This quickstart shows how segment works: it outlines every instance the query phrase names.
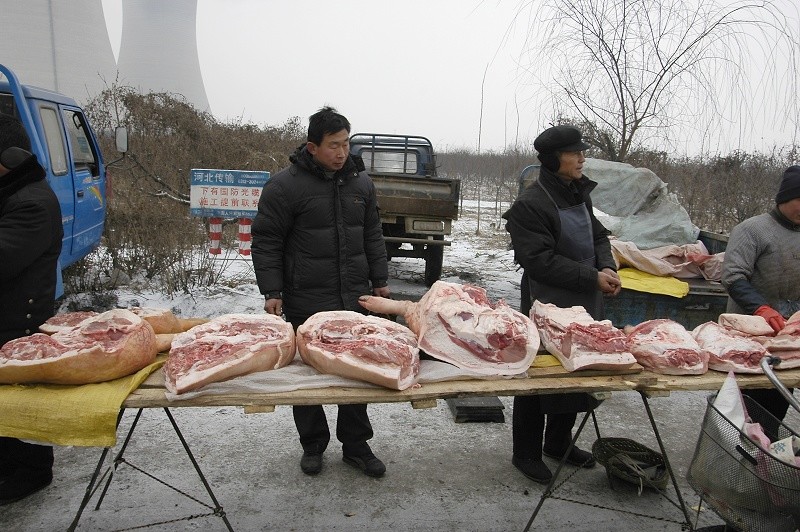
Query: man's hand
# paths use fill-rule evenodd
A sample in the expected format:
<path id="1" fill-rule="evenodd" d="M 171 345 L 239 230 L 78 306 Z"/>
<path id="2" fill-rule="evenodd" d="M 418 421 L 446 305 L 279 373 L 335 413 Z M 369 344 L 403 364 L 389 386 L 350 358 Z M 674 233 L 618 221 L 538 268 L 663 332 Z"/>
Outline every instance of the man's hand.
<path id="1" fill-rule="evenodd" d="M 785 320 L 781 314 L 768 305 L 761 305 L 754 313 L 754 315 L 760 316 L 765 319 L 772 329 L 777 333 L 781 331 L 785 326 Z"/>
<path id="2" fill-rule="evenodd" d="M 610 268 L 604 268 L 603 270 L 598 272 L 598 288 L 605 294 L 613 296 L 618 295 L 621 290 L 621 282 L 617 272 Z"/>
<path id="3" fill-rule="evenodd" d="M 282 312 L 282 298 L 273 298 L 266 300 L 264 308 L 267 313 L 276 315 L 277 316 L 281 316 Z"/>
<path id="4" fill-rule="evenodd" d="M 387 286 L 381 287 L 377 287 L 373 288 L 373 295 L 388 298 L 391 296 L 391 291 L 388 285 Z"/>

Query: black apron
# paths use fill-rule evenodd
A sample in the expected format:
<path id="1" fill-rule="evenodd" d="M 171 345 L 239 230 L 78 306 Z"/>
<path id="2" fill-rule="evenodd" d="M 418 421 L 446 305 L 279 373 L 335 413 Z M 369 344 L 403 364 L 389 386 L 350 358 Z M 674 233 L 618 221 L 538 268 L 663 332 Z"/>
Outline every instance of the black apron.
<path id="1" fill-rule="evenodd" d="M 537 183 L 547 195 L 558 211 L 561 228 L 555 251 L 559 254 L 580 263 L 596 267 L 596 257 L 594 251 L 594 241 L 591 220 L 585 203 L 562 209 L 558 206 L 544 186 L 538 180 Z M 562 308 L 581 305 L 596 320 L 604 319 L 604 308 L 602 292 L 598 289 L 588 292 L 578 292 L 568 289 L 540 283 L 528 277 L 526 273 L 531 301 L 538 300 L 543 303 L 550 303 Z M 553 414 L 577 412 L 592 410 L 601 403 L 592 396 L 585 393 L 569 393 L 567 394 L 546 394 L 541 396 L 540 408 L 543 413 Z"/>

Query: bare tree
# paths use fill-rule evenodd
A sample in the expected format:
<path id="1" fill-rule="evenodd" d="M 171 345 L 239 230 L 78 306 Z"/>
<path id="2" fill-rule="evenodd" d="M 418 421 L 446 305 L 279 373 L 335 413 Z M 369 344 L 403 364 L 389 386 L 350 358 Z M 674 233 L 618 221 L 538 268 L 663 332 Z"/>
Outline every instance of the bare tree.
<path id="1" fill-rule="evenodd" d="M 716 133 L 722 122 L 737 123 L 740 129 L 752 122 L 754 110 L 760 115 L 770 109 L 754 109 L 766 99 L 758 96 L 768 90 L 790 95 L 798 93 L 798 67 L 797 7 L 788 6 L 795 20 L 788 20 L 777 0 L 534 0 L 520 3 L 520 14 L 526 9 L 537 14 L 531 26 L 530 64 L 532 73 L 549 72 L 540 82 L 554 99 L 553 117 L 573 116 L 571 121 L 584 129 L 589 142 L 611 160 L 624 161 L 636 150 L 670 140 L 669 135 L 679 128 L 687 128 L 708 139 Z M 786 100 L 789 109 L 772 109 L 777 120 L 797 120 L 798 101 L 791 97 Z M 754 56 L 764 60 L 758 66 L 757 81 L 753 87 L 748 82 Z M 789 62 L 789 69 L 777 67 L 780 62 Z"/>

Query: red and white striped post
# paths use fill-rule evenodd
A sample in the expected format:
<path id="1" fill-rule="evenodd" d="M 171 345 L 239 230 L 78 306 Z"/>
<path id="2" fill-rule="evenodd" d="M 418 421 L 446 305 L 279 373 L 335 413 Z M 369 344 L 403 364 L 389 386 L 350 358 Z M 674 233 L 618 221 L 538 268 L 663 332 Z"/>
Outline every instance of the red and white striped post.
<path id="1" fill-rule="evenodd" d="M 211 217 L 209 220 L 209 226 L 210 244 L 209 253 L 213 255 L 217 255 L 221 253 L 222 220 L 222 217 Z"/>
<path id="2" fill-rule="evenodd" d="M 252 219 L 244 218 L 239 218 L 239 231 L 238 235 L 239 243 L 239 253 L 244 256 L 249 256 L 251 253 L 251 231 Z"/>

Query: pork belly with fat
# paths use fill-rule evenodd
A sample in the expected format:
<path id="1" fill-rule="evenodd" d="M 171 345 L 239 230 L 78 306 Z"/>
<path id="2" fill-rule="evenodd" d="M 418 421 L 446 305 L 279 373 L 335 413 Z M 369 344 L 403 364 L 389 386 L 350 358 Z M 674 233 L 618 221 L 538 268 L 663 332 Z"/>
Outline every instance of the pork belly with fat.
<path id="1" fill-rule="evenodd" d="M 350 311 L 329 311 L 313 314 L 297 331 L 298 349 L 304 362 L 323 373 L 364 381 L 398 390 L 404 390 L 417 383 L 420 369 L 419 351 L 416 335 L 406 327 L 384 318 L 365 315 Z"/>
<path id="2" fill-rule="evenodd" d="M 62 323 L 52 335 L 37 333 L 9 341 L 0 348 L 0 384 L 25 383 L 86 384 L 111 380 L 132 374 L 152 363 L 157 355 L 155 334 L 150 324 L 128 310 L 117 309 L 86 317 L 78 321 L 77 325 L 68 328 Z"/>
<path id="3" fill-rule="evenodd" d="M 707 322 L 698 326 L 692 331 L 692 335 L 701 348 L 709 352 L 709 369 L 726 372 L 731 371 L 735 373 L 762 373 L 759 363 L 761 359 L 768 352 L 760 343 L 736 330 L 729 329 L 715 322 Z"/>
<path id="4" fill-rule="evenodd" d="M 624 370 L 632 367 L 637 362 L 627 346 L 627 336 L 620 330 L 616 328 L 607 320 L 597 321 L 581 306 L 563 308 L 547 303 L 542 303 L 536 300 L 531 311 L 533 320 L 538 328 L 542 343 L 548 352 L 556 356 L 567 371 L 574 371 L 582 369 Z"/>
<path id="5" fill-rule="evenodd" d="M 672 375 L 693 375 L 706 373 L 708 369 L 709 353 L 700 347 L 696 340 L 692 336 L 681 324 L 669 319 L 657 319 L 646 321 L 634 326 L 624 328 L 628 338 L 628 344 L 630 351 L 640 365 L 656 373 Z"/>
<path id="6" fill-rule="evenodd" d="M 540 339 L 536 328 L 529 318 L 508 306 L 503 299 L 492 304 L 483 288 L 467 284 L 463 285 L 437 280 L 418 302 L 393 300 L 375 296 L 361 296 L 360 305 L 374 313 L 402 315 L 407 325 L 417 336 L 419 348 L 434 358 L 483 375 L 515 375 L 528 370 L 538 350 Z"/>
<path id="7" fill-rule="evenodd" d="M 284 367 L 292 361 L 296 352 L 295 334 L 291 324 L 274 315 L 225 314 L 173 336 L 168 358 L 164 366 L 165 386 L 171 393 L 178 394 L 200 388 L 209 383 L 223 381 L 237 376 Z"/>

